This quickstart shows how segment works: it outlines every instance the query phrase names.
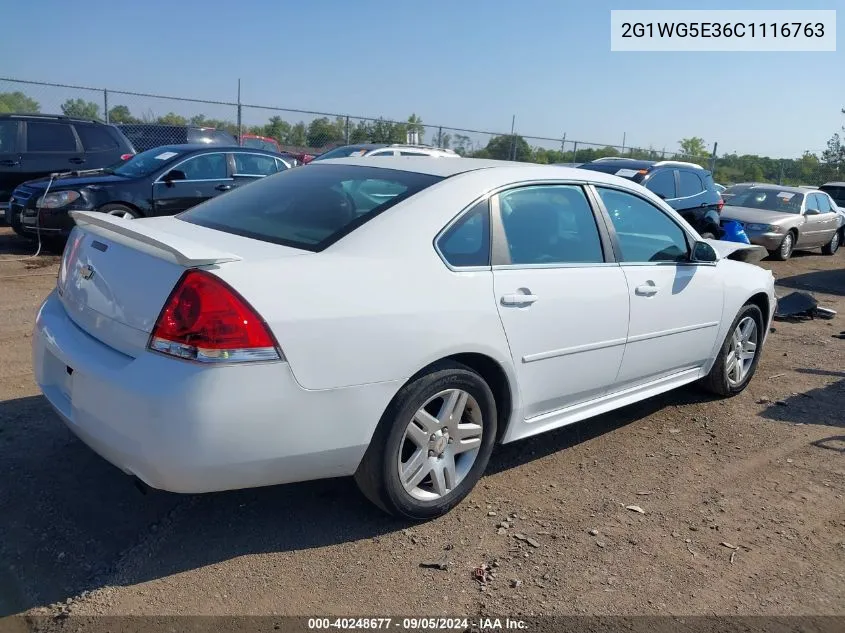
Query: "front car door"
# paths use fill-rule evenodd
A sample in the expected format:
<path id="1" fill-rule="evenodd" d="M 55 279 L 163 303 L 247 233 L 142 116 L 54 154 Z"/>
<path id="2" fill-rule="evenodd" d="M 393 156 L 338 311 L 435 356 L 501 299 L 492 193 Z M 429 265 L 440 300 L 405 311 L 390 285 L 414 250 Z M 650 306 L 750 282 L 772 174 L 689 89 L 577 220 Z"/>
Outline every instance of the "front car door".
<path id="1" fill-rule="evenodd" d="M 600 397 L 612 388 L 621 362 L 627 334 L 629 297 L 625 277 L 613 256 L 605 225 L 597 221 L 584 187 L 572 184 L 542 184 L 514 188 L 495 195 L 491 200 L 494 242 L 493 261 L 494 296 L 509 345 L 523 403 L 523 415 L 528 423 L 543 422 L 559 410 Z"/>
<path id="2" fill-rule="evenodd" d="M 234 180 L 230 173 L 230 167 L 227 152 L 210 152 L 192 156 L 174 165 L 156 179 L 153 184 L 153 192 L 155 215 L 174 215 L 231 189 L 234 185 Z M 167 174 L 178 175 L 179 179 L 170 179 Z"/>
<path id="3" fill-rule="evenodd" d="M 617 381 L 617 389 L 632 388 L 683 373 L 698 371 L 713 355 L 723 307 L 723 286 L 714 264 L 697 264 L 690 261 L 691 244 L 686 231 L 670 214 L 644 198 L 629 192 L 607 186 L 596 186 L 596 190 L 613 229 L 614 248 L 626 280 L 630 299 L 630 319 L 626 346 Z"/>

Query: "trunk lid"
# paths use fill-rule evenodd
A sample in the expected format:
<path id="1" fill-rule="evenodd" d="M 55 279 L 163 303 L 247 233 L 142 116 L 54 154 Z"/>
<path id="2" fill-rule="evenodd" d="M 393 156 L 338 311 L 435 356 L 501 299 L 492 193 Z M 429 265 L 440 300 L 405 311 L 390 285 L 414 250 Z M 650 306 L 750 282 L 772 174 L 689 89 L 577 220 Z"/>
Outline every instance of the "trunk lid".
<path id="1" fill-rule="evenodd" d="M 118 351 L 134 357 L 143 352 L 156 321 L 169 295 L 186 269 L 199 267 L 208 268 L 235 265 L 242 260 L 266 259 L 311 254 L 305 251 L 266 243 L 186 223 L 172 217 L 129 220 L 94 212 L 71 212 L 76 224 L 65 249 L 57 285 L 60 298 L 69 316 L 82 330 Z"/>

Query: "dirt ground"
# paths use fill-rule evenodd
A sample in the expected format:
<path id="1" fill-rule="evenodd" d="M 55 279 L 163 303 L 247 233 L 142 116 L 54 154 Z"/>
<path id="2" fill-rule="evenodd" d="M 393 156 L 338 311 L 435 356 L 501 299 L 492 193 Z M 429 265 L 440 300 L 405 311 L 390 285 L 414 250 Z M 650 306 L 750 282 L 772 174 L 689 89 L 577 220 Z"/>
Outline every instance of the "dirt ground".
<path id="1" fill-rule="evenodd" d="M 30 359 L 31 332 L 37 307 L 56 282 L 57 256 L 0 265 L 0 613 L 130 614 L 463 615 L 506 614 L 690 614 L 845 615 L 845 341 L 831 336 L 845 329 L 845 253 L 834 257 L 798 253 L 789 263 L 761 262 L 775 271 L 782 295 L 794 288 L 812 290 L 822 304 L 841 313 L 831 321 L 777 322 L 756 376 L 746 392 L 728 401 L 713 400 L 690 387 L 537 438 L 498 448 L 485 477 L 467 500 L 443 519 L 413 526 L 386 517 L 363 500 L 350 480 L 331 480 L 220 494 L 182 496 L 158 492 L 142 495 L 124 475 L 89 450 L 62 425 L 35 388 Z M 26 255 L 33 249 L 0 227 L 0 259 Z M 490 582 L 476 582 L 473 570 L 489 564 Z M 446 570 L 420 567 L 430 561 L 446 561 Z"/>

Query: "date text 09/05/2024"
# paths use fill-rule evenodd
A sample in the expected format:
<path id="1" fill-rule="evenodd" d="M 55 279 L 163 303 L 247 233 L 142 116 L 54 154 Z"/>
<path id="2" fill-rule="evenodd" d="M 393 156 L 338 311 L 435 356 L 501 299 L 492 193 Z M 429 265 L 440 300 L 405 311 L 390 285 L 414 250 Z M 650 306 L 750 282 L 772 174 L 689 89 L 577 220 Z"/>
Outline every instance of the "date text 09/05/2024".
<path id="1" fill-rule="evenodd" d="M 439 631 L 453 630 L 462 631 L 473 629 L 482 631 L 507 630 L 527 630 L 527 622 L 518 619 L 489 617 L 479 618 L 472 618 L 417 617 L 403 618 L 374 617 L 370 618 L 357 617 L 355 618 L 308 618 L 307 625 L 308 630 L 329 630 L 333 629 L 350 630 L 396 629 L 413 631 L 426 630 Z"/>

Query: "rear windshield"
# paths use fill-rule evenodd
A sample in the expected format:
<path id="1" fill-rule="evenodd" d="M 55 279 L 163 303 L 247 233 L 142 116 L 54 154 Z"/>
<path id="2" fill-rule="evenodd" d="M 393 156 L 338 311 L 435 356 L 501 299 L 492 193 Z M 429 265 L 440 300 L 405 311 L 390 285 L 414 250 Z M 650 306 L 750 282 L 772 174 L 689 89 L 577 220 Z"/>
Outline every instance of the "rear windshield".
<path id="1" fill-rule="evenodd" d="M 619 176 L 635 182 L 640 183 L 647 174 L 647 170 L 643 169 L 639 169 L 618 164 L 611 161 L 606 162 L 582 164 L 579 169 L 586 169 Z"/>
<path id="2" fill-rule="evenodd" d="M 312 251 L 321 251 L 390 207 L 440 181 L 442 177 L 404 171 L 366 166 L 330 165 L 310 165 L 300 169 L 291 169 L 262 179 L 199 205 L 177 216 L 186 222 L 251 238 Z"/>

